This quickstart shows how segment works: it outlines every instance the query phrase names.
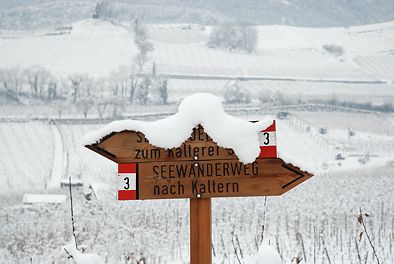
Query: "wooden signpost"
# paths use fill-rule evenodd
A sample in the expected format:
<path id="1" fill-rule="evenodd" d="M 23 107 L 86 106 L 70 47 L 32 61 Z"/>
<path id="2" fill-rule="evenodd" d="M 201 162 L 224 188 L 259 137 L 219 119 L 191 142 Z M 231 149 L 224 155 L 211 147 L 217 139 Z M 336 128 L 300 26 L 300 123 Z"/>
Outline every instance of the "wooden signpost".
<path id="1" fill-rule="evenodd" d="M 259 134 L 261 154 L 252 164 L 244 164 L 239 161 L 233 150 L 219 147 L 204 130 L 202 126 L 194 128 L 190 138 L 179 147 L 170 149 L 161 148 L 151 145 L 141 132 L 129 131 L 118 132 L 109 134 L 96 144 L 88 145 L 86 147 L 111 160 L 118 163 L 119 186 L 118 191 L 118 200 L 166 199 L 190 198 L 190 264 L 211 264 L 211 198 L 220 197 L 271 196 L 278 196 L 288 191 L 311 177 L 310 173 L 301 170 L 277 157 L 276 142 L 276 128 L 275 123 Z"/>

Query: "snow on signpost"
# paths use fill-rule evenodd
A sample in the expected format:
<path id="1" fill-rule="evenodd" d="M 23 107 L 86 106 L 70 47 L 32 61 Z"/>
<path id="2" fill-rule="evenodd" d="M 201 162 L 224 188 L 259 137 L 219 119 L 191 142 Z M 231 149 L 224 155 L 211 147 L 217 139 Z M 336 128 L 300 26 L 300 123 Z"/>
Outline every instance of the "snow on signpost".
<path id="1" fill-rule="evenodd" d="M 194 94 L 184 99 L 177 114 L 161 120 L 149 122 L 131 120 L 114 122 L 97 131 L 86 136 L 83 143 L 86 147 L 111 160 L 118 163 L 119 181 L 118 200 L 129 200 L 190 198 L 191 244 L 191 263 L 211 263 L 211 198 L 220 197 L 275 196 L 283 194 L 311 177 L 311 173 L 305 172 L 277 157 L 276 126 L 275 121 L 268 117 L 258 122 L 250 122 L 225 114 L 220 99 L 210 94 Z M 203 247 L 198 241 L 206 241 Z"/>

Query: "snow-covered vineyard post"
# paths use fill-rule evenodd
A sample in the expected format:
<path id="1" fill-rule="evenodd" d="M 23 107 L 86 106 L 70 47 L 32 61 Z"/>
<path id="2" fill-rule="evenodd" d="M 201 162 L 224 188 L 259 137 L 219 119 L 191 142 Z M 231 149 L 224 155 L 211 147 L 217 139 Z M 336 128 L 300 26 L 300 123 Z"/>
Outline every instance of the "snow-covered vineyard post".
<path id="1" fill-rule="evenodd" d="M 190 198 L 190 264 L 212 264 L 212 242 L 211 197 L 279 196 L 310 178 L 312 174 L 299 169 L 300 165 L 294 158 L 287 157 L 283 150 L 278 158 L 275 121 L 270 116 L 256 122 L 249 122 L 226 114 L 219 98 L 210 94 L 192 94 L 180 103 L 178 113 L 165 119 L 149 122 L 130 120 L 114 122 L 84 137 L 84 143 L 86 147 L 117 163 L 119 175 L 118 200 L 134 200 Z M 275 264 L 282 262 L 278 253 L 269 245 L 262 245 L 256 256 L 250 259 L 249 263 L 264 261 Z"/>

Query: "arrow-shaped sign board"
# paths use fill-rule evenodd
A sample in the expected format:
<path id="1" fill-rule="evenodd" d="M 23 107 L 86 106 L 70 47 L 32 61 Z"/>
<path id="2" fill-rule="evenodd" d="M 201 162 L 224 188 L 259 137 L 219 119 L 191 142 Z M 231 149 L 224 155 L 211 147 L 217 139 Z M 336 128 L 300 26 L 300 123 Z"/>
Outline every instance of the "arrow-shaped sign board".
<path id="1" fill-rule="evenodd" d="M 277 158 L 276 143 L 276 129 L 275 122 L 269 127 L 260 133 L 259 137 L 261 153 L 254 163 L 248 164 L 240 163 L 232 149 L 220 148 L 204 131 L 203 126 L 194 128 L 190 138 L 179 147 L 170 149 L 161 148 L 151 145 L 141 132 L 125 131 L 113 133 L 103 138 L 99 143 L 86 146 L 90 149 L 118 163 L 119 181 L 118 200 L 155 199 L 188 198 L 236 197 L 251 196 L 272 196 L 281 195 L 311 177 L 312 175 L 286 163 L 281 159 Z"/>

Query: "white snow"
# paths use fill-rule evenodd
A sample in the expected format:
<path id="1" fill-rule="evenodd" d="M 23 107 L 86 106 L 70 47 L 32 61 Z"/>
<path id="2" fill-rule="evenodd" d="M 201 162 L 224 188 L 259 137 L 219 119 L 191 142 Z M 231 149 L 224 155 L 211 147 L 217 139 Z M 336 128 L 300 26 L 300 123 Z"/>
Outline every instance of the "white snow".
<path id="1" fill-rule="evenodd" d="M 0 39 L 0 68 L 6 68 L 40 66 L 50 71 L 56 76 L 61 76 L 65 77 L 75 74 L 86 74 L 92 77 L 103 77 L 122 66 L 129 65 L 137 51 L 132 35 L 126 29 L 114 25 L 108 21 L 85 20 L 73 24 L 71 32 L 68 34 L 31 36 L 17 37 L 11 36 Z"/>
<path id="2" fill-rule="evenodd" d="M 24 194 L 23 197 L 23 203 L 28 204 L 44 203 L 59 204 L 64 203 L 66 200 L 66 196 L 64 195 L 44 194 Z"/>
<path id="3" fill-rule="evenodd" d="M 178 113 L 167 118 L 158 121 L 148 122 L 132 120 L 116 121 L 95 132 L 86 135 L 83 140 L 83 145 L 88 145 L 96 143 L 106 136 L 113 132 L 118 132 L 128 130 L 142 132 L 146 137 L 150 143 L 158 147 L 167 148 L 171 148 L 178 147 L 191 136 L 193 128 L 200 124 L 203 126 L 206 132 L 220 147 L 233 149 L 240 161 L 244 163 L 252 163 L 259 155 L 260 151 L 258 137 L 258 133 L 272 124 L 272 117 L 267 117 L 256 123 L 252 123 L 229 115 L 225 113 L 220 99 L 212 94 L 202 93 L 196 93 L 185 98 L 179 106 Z"/>
<path id="4" fill-rule="evenodd" d="M 251 77 L 257 76 L 271 78 L 291 78 L 321 80 L 393 80 L 393 52 L 394 22 L 346 28 L 306 28 L 274 25 L 270 26 L 257 26 L 258 38 L 257 50 L 252 54 L 213 49 L 206 45 L 211 27 L 194 26 L 186 30 L 183 25 L 165 25 L 157 24 L 147 25 L 148 38 L 153 42 L 154 50 L 148 54 L 148 59 L 144 71 L 149 73 L 154 62 L 158 74 L 164 74 L 204 76 Z M 130 67 L 134 57 L 138 52 L 133 40 L 132 30 L 106 21 L 85 20 L 73 24 L 69 34 L 53 35 L 22 34 L 15 33 L 0 37 L 0 68 L 22 68 L 37 65 L 51 70 L 54 75 L 66 76 L 74 74 L 87 74 L 91 77 L 103 77 L 122 66 Z M 344 48 L 344 55 L 336 57 L 323 49 L 323 45 L 336 45 Z"/>
<path id="5" fill-rule="evenodd" d="M 263 243 L 260 247 L 257 253 L 252 257 L 246 260 L 245 263 L 250 264 L 282 264 L 282 260 L 279 254 L 274 247 L 271 246 L 267 244 Z"/>
<path id="6" fill-rule="evenodd" d="M 57 126 L 53 126 L 51 127 L 54 139 L 54 145 L 53 164 L 51 173 L 51 177 L 48 182 L 47 187 L 48 189 L 55 188 L 59 188 L 60 186 L 60 182 L 63 176 L 63 146 L 62 139 L 61 135 Z"/>
<path id="7" fill-rule="evenodd" d="M 76 243 L 72 242 L 71 243 L 65 246 L 64 247 L 65 251 L 71 256 L 76 264 L 102 264 L 106 263 L 104 261 L 99 255 L 95 254 L 84 254 L 79 251 L 75 246 L 75 244 Z"/>
<path id="8" fill-rule="evenodd" d="M 166 25 L 150 25 L 148 34 L 154 45 L 154 49 L 151 54 L 151 62 L 156 64 L 157 72 L 164 74 L 205 76 L 240 76 L 244 77 L 261 76 L 275 78 L 290 78 L 324 80 L 377 80 L 383 75 L 389 78 L 393 74 L 384 66 L 393 61 L 394 57 L 391 53 L 394 33 L 393 22 L 380 24 L 346 28 L 306 28 L 274 25 L 255 27 L 258 34 L 258 42 L 256 51 L 251 54 L 239 52 L 229 52 L 224 50 L 208 48 L 206 44 L 209 37 L 210 26 L 203 30 L 197 26 L 185 31 L 182 26 Z M 323 45 L 332 45 L 341 46 L 344 51 L 344 55 L 336 57 L 323 49 Z M 368 56 L 369 60 L 379 56 L 383 58 L 377 62 L 372 67 L 366 63 L 358 63 L 359 56 Z"/>

